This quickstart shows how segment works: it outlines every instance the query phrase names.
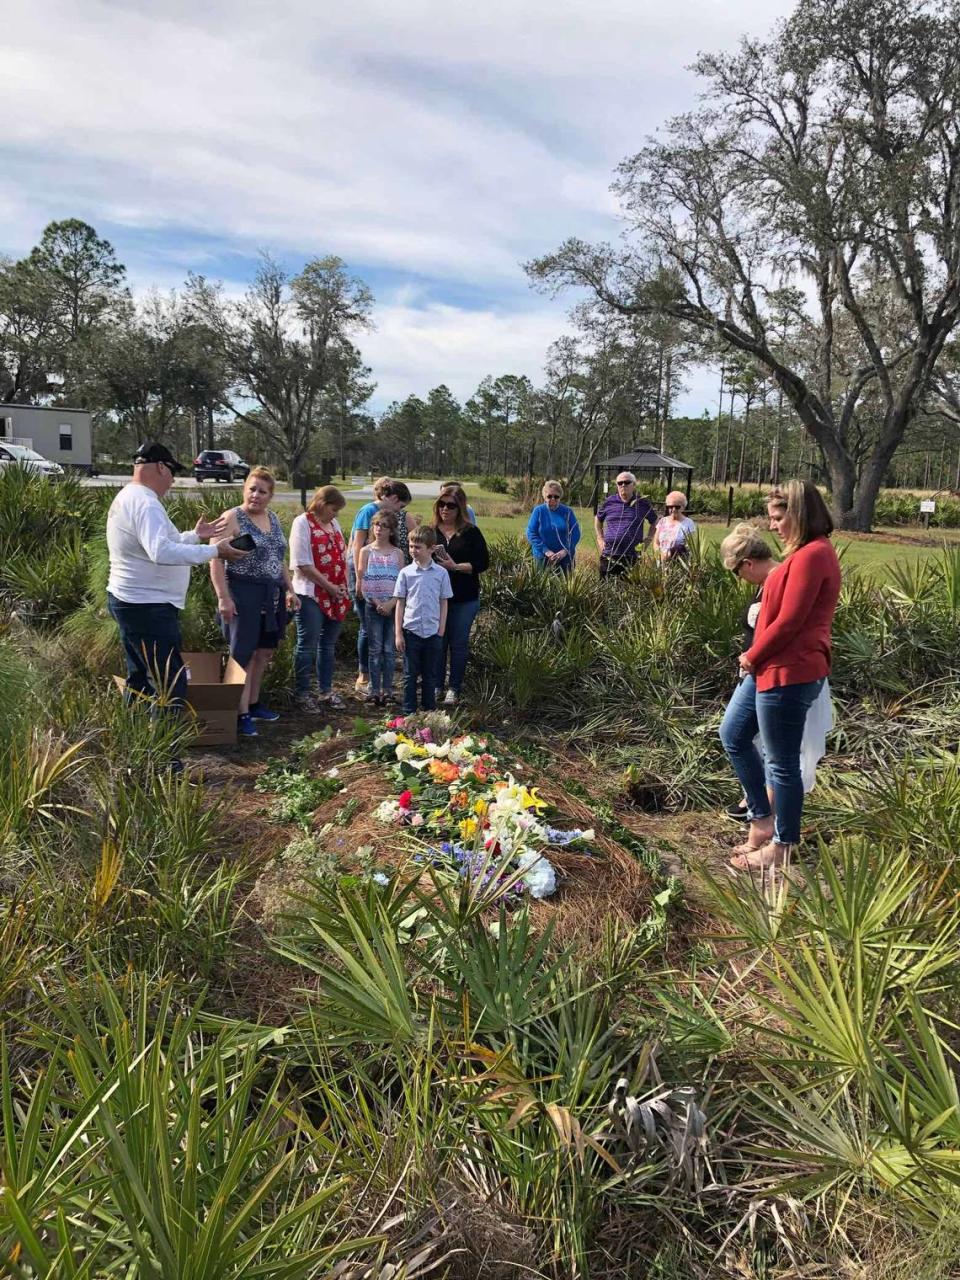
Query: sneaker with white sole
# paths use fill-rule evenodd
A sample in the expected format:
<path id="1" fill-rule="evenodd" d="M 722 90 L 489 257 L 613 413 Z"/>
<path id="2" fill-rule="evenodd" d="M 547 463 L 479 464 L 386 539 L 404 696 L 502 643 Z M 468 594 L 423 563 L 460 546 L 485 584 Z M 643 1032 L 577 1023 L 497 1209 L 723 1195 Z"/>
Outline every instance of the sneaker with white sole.
<path id="1" fill-rule="evenodd" d="M 250 706 L 249 713 L 255 720 L 267 722 L 275 722 L 281 718 L 278 712 L 268 707 L 260 701 Z"/>
<path id="2" fill-rule="evenodd" d="M 255 720 L 249 713 L 240 713 L 237 718 L 237 731 L 239 736 L 248 738 L 253 737 L 257 737 L 258 733 Z"/>
<path id="3" fill-rule="evenodd" d="M 458 700 L 458 694 L 452 689 L 448 689 L 444 698 L 443 699 L 443 706 L 451 706 L 456 704 Z"/>
<path id="4" fill-rule="evenodd" d="M 314 695 L 309 692 L 294 695 L 294 705 L 298 711 L 309 714 L 317 714 L 321 713 L 322 709 Z"/>
<path id="5" fill-rule="evenodd" d="M 318 695 L 317 701 L 321 705 L 317 708 L 321 710 L 325 707 L 332 707 L 336 709 L 343 709 L 346 705 L 342 697 L 337 692 L 333 691 L 332 692 Z"/>

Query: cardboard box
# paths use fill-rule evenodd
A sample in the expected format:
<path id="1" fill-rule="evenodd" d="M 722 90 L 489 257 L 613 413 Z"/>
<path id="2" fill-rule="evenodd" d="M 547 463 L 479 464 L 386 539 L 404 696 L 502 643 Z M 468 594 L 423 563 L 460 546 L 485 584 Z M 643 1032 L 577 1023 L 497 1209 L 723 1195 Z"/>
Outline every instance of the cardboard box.
<path id="1" fill-rule="evenodd" d="M 230 657 L 224 666 L 223 654 L 211 652 L 183 652 L 182 656 L 187 670 L 188 685 L 187 702 L 197 716 L 199 734 L 193 745 L 227 745 L 236 743 L 238 709 L 246 672 Z M 125 688 L 124 677 L 114 676 L 115 683 L 121 690 Z"/>

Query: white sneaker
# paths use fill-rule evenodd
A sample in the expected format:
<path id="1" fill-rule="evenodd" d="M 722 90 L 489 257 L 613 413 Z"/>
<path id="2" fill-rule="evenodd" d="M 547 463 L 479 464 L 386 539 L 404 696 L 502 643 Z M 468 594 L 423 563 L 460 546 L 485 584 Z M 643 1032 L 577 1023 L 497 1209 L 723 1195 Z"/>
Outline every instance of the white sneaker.
<path id="1" fill-rule="evenodd" d="M 443 700 L 443 705 L 448 706 L 456 705 L 458 699 L 457 695 L 453 689 L 448 689 Z"/>

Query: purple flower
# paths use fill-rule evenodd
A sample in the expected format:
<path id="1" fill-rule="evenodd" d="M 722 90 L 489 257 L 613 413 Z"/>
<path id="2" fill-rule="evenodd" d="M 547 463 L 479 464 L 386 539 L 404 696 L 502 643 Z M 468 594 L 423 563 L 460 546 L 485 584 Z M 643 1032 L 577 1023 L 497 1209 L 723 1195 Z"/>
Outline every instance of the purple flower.
<path id="1" fill-rule="evenodd" d="M 550 845 L 562 847 L 584 838 L 589 839 L 593 837 L 593 832 L 580 829 L 564 830 L 545 825 L 544 829 L 547 841 Z"/>

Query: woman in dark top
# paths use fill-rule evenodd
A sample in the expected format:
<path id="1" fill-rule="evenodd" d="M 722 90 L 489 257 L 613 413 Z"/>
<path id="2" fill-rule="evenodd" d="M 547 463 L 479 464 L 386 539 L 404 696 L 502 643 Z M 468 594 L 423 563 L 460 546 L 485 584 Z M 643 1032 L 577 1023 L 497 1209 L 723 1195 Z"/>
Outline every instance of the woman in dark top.
<path id="1" fill-rule="evenodd" d="M 437 537 L 437 546 L 434 553 L 437 563 L 449 571 L 453 593 L 449 605 L 442 663 L 437 679 L 442 683 L 449 658 L 449 683 L 443 704 L 452 705 L 458 700 L 469 655 L 469 639 L 472 626 L 480 607 L 480 574 L 488 568 L 489 556 L 485 540 L 477 527 L 469 522 L 464 491 L 451 488 L 442 491 L 434 506 L 434 526 Z"/>

